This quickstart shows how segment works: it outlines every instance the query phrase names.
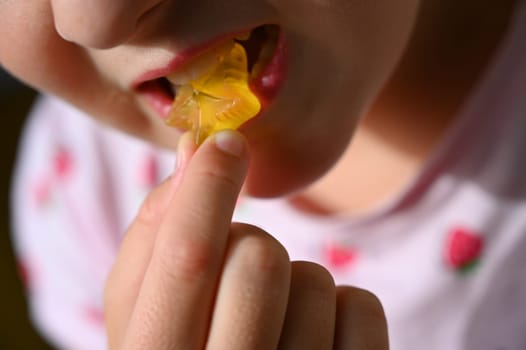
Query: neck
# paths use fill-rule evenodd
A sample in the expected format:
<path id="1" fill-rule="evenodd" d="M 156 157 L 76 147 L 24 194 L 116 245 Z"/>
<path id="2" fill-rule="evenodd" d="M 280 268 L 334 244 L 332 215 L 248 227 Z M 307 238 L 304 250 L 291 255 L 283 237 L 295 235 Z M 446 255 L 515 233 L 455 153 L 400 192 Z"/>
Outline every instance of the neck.
<path id="1" fill-rule="evenodd" d="M 505 0 L 496 5 L 493 0 L 469 0 L 460 2 L 444 0 L 422 0 L 419 17 L 415 27 L 414 34 L 398 67 L 369 111 L 358 130 L 352 145 L 333 169 L 304 193 L 296 201 L 319 213 L 347 214 L 368 210 L 400 190 L 416 173 L 456 116 L 458 109 L 477 83 L 493 57 L 508 28 L 515 0 Z"/>
<path id="2" fill-rule="evenodd" d="M 423 0 L 418 19 L 415 25 L 414 34 L 399 65 L 374 106 L 378 110 L 411 111 L 417 108 L 417 112 L 426 111 L 425 115 L 429 115 L 428 111 L 436 111 L 432 117 L 439 118 L 454 115 L 459 105 L 472 89 L 493 56 L 509 26 L 515 0 L 503 0 L 497 7 L 493 0 L 469 0 L 460 2 L 443 0 Z M 414 115 L 423 113 L 408 113 Z"/>

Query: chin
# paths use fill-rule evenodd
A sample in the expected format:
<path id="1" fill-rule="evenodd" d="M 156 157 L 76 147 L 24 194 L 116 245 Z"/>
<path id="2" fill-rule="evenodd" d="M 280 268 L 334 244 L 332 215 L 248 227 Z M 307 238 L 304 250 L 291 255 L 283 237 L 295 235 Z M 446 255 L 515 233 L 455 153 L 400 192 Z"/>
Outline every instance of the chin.
<path id="1" fill-rule="evenodd" d="M 257 154 L 253 154 L 251 163 L 244 188 L 245 193 L 253 197 L 262 198 L 273 198 L 291 195 L 299 192 L 320 178 L 331 168 L 335 161 L 327 159 L 322 163 L 314 163 L 295 166 L 295 163 L 282 159 L 269 160 L 262 158 L 258 158 Z"/>
<path id="2" fill-rule="evenodd" d="M 341 128 L 330 137 L 326 137 L 326 133 L 306 134 L 296 137 L 281 137 L 276 134 L 267 136 L 258 140 L 248 136 L 250 150 L 250 165 L 244 189 L 245 193 L 251 196 L 261 198 L 271 198 L 285 196 L 300 192 L 326 174 L 337 162 L 347 148 L 354 129 L 354 125 L 350 128 Z"/>

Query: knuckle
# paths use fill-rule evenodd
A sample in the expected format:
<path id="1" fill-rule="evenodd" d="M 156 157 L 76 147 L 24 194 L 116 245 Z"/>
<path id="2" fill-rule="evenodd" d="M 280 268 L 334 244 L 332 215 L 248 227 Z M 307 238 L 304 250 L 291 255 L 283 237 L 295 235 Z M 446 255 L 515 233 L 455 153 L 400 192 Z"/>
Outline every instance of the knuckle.
<path id="1" fill-rule="evenodd" d="M 338 289 L 338 302 L 345 306 L 345 308 L 359 310 L 364 314 L 373 319 L 379 321 L 377 322 L 385 323 L 385 313 L 381 302 L 375 294 L 367 290 L 348 286 L 340 286 Z"/>
<path id="2" fill-rule="evenodd" d="M 208 277 L 215 260 L 214 249 L 209 243 L 201 241 L 197 239 L 189 239 L 178 242 L 176 246 L 171 246 L 162 244 L 158 246 L 154 255 L 155 262 L 159 268 L 161 275 L 170 281 L 183 282 L 190 282 L 199 280 Z"/>
<path id="3" fill-rule="evenodd" d="M 160 209 L 158 203 L 153 199 L 151 195 L 144 200 L 137 213 L 136 217 L 136 221 L 147 226 L 157 221 L 160 217 Z"/>
<path id="4" fill-rule="evenodd" d="M 316 263 L 305 261 L 296 261 L 292 263 L 292 279 L 293 287 L 309 292 L 324 298 L 332 295 L 331 301 L 335 296 L 335 283 L 333 278 L 329 271 L 324 267 Z"/>
<path id="5" fill-rule="evenodd" d="M 272 240 L 264 239 L 257 239 L 255 240 L 251 240 L 250 254 L 246 254 L 251 265 L 262 271 L 268 271 L 272 272 L 281 270 L 284 265 L 288 264 L 288 256 L 279 244 L 274 244 Z"/>
<path id="6" fill-rule="evenodd" d="M 171 193 L 170 188 L 171 178 L 169 178 L 151 190 L 143 201 L 135 217 L 134 223 L 138 222 L 144 226 L 148 227 L 153 224 L 159 224 L 163 214 L 164 214 L 171 198 Z"/>
<path id="7" fill-rule="evenodd" d="M 336 334 L 335 338 L 336 348 L 385 349 L 389 349 L 389 339 L 387 323 L 383 308 L 378 298 L 371 292 L 361 289 L 348 286 L 338 287 L 337 293 Z"/>
<path id="8" fill-rule="evenodd" d="M 276 239 L 257 227 L 245 224 L 237 224 L 232 231 L 232 241 L 231 246 L 235 249 L 241 264 L 253 271 L 265 274 L 281 274 L 289 270 L 290 262 L 288 254 L 285 249 Z"/>
<path id="9" fill-rule="evenodd" d="M 205 183 L 209 183 L 216 184 L 221 187 L 231 191 L 232 192 L 236 192 L 240 186 L 240 181 L 234 178 L 230 173 L 219 168 L 209 168 L 211 169 L 202 170 L 200 175 L 203 179 Z"/>

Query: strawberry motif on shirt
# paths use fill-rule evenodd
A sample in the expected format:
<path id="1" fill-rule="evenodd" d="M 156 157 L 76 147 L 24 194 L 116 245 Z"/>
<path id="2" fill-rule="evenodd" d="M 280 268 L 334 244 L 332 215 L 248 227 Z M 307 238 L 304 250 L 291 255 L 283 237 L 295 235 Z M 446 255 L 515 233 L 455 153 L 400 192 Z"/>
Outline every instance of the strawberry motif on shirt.
<path id="1" fill-rule="evenodd" d="M 96 327 L 104 327 L 104 313 L 101 308 L 91 305 L 86 305 L 83 309 L 83 314 L 85 321 L 86 321 L 90 324 Z"/>
<path id="2" fill-rule="evenodd" d="M 70 179 L 74 169 L 74 158 L 72 153 L 69 149 L 62 145 L 56 145 L 54 150 L 50 156 L 50 167 L 47 166 L 37 174 L 30 190 L 31 192 L 31 196 L 37 208 L 42 208 L 49 207 L 49 205 L 52 201 L 54 192 L 58 186 L 66 182 Z"/>
<path id="3" fill-rule="evenodd" d="M 445 261 L 448 266 L 460 272 L 468 272 L 474 267 L 479 260 L 482 254 L 484 246 L 484 237 L 479 233 L 464 227 L 455 227 L 450 232 L 447 238 L 444 254 Z"/>
<path id="4" fill-rule="evenodd" d="M 139 176 L 138 181 L 141 188 L 145 189 L 150 190 L 157 185 L 160 180 L 160 174 L 158 161 L 153 151 L 147 153 L 142 161 L 140 165 L 139 172 Z"/>
<path id="5" fill-rule="evenodd" d="M 53 161 L 55 174 L 57 178 L 63 180 L 67 178 L 71 173 L 73 169 L 73 157 L 70 151 L 66 147 L 62 146 L 57 146 L 53 157 Z"/>
<path id="6" fill-rule="evenodd" d="M 357 258 L 358 253 L 357 250 L 352 247 L 347 246 L 343 244 L 332 242 L 330 242 L 325 245 L 325 256 L 328 263 L 329 267 L 333 268 L 340 269 L 347 267 L 354 263 Z"/>
<path id="7" fill-rule="evenodd" d="M 30 290 L 32 282 L 32 274 L 30 270 L 28 262 L 24 259 L 20 258 L 18 258 L 16 264 L 17 262 L 17 265 L 18 275 L 21 282 L 26 289 L 26 290 Z"/>
<path id="8" fill-rule="evenodd" d="M 31 197 L 34 203 L 37 208 L 42 208 L 49 204 L 51 200 L 52 195 L 51 195 L 53 183 L 49 176 L 41 176 L 36 178 L 33 184 L 30 189 L 31 193 Z"/>

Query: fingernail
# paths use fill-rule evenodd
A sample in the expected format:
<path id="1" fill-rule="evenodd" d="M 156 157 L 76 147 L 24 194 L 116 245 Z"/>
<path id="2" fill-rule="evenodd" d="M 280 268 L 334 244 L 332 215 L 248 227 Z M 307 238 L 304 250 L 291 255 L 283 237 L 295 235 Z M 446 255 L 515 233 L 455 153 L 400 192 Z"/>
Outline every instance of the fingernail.
<path id="1" fill-rule="evenodd" d="M 217 148 L 226 153 L 233 156 L 240 157 L 243 153 L 246 147 L 244 138 L 240 133 L 232 130 L 224 130 L 216 133 L 213 137 Z"/>
<path id="2" fill-rule="evenodd" d="M 177 148 L 177 154 L 176 171 L 188 162 L 194 152 L 195 152 L 196 146 L 194 142 L 194 135 L 190 132 L 186 132 L 180 137 Z"/>
<path id="3" fill-rule="evenodd" d="M 193 134 L 191 132 L 187 132 L 180 137 L 177 148 L 177 154 L 176 163 L 172 180 L 173 187 L 176 187 L 181 180 L 183 171 L 195 151 L 196 147 Z"/>

